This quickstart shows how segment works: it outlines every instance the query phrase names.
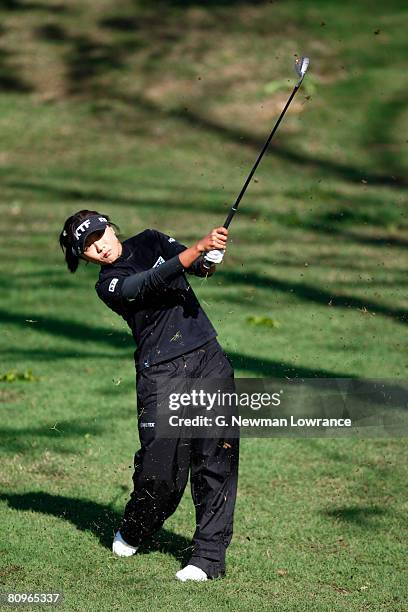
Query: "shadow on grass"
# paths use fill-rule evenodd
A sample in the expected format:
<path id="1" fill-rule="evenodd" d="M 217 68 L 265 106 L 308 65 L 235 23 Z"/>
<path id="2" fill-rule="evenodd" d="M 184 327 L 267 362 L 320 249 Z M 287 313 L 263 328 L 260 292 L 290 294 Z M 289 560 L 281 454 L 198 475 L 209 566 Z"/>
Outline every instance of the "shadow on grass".
<path id="1" fill-rule="evenodd" d="M 341 440 L 341 445 L 338 445 L 338 441 L 331 440 L 328 444 L 328 440 L 314 438 L 310 438 L 306 440 L 298 440 L 298 443 L 304 444 L 308 451 L 312 453 L 321 460 L 326 462 L 331 461 L 349 465 L 354 467 L 359 466 L 365 468 L 358 471 L 358 476 L 363 482 L 367 477 L 367 470 L 370 470 L 376 478 L 380 477 L 384 479 L 390 477 L 395 469 L 395 466 L 391 463 L 382 464 L 373 460 L 369 461 L 365 452 L 360 449 L 362 448 L 356 445 L 356 438 L 350 438 Z M 395 385 L 390 384 L 389 388 L 391 393 L 399 393 L 400 389 Z M 357 445 L 360 445 L 361 440 L 360 438 Z M 358 456 L 355 454 L 358 448 Z M 388 391 L 387 387 L 383 389 Z M 406 397 L 406 390 L 404 390 L 405 395 Z M 346 469 L 351 471 L 351 468 Z M 363 383 L 365 381 L 358 381 Z"/>
<path id="2" fill-rule="evenodd" d="M 93 436 L 103 435 L 104 429 L 100 427 L 93 421 L 86 425 L 82 425 L 77 422 L 65 421 L 56 421 L 50 426 L 19 428 L 4 428 L 0 429 L 0 445 L 3 451 L 10 453 L 35 451 L 40 449 L 44 450 L 44 445 L 46 445 L 48 450 L 53 450 L 61 454 L 65 454 L 78 453 L 78 438 L 84 439 L 86 435 L 91 432 Z M 67 447 L 65 442 L 72 442 L 71 448 Z"/>
<path id="3" fill-rule="evenodd" d="M 181 8 L 198 7 L 203 8 L 204 5 L 207 8 L 218 8 L 219 6 L 226 7 L 238 6 L 242 5 L 246 6 L 263 4 L 265 0 L 206 0 L 204 4 L 201 0 L 157 0 L 157 5 L 162 7 L 167 6 L 170 8 Z M 146 0 L 142 0 L 140 4 L 148 6 L 151 4 Z"/>
<path id="4" fill-rule="evenodd" d="M 364 127 L 364 132 L 363 137 L 365 146 L 376 159 L 378 164 L 385 168 L 388 168 L 390 173 L 397 174 L 402 176 L 406 175 L 406 167 L 403 162 L 404 158 L 403 154 L 403 147 L 406 141 L 402 139 L 403 137 L 403 132 L 399 134 L 399 138 L 395 136 L 395 128 L 403 125 L 400 122 L 406 111 L 406 87 L 404 86 L 399 92 L 395 92 L 391 99 L 386 99 L 373 97 L 371 104 L 370 113 L 368 113 Z M 392 116 L 392 121 L 387 120 Z"/>
<path id="5" fill-rule="evenodd" d="M 42 40 L 52 43 L 61 43 L 66 41 L 67 37 L 66 31 L 64 29 L 60 24 L 54 23 L 48 23 L 38 26 L 35 30 L 36 35 Z"/>
<path id="6" fill-rule="evenodd" d="M 65 337 L 73 340 L 78 339 L 82 346 L 89 342 L 106 344 L 119 348 L 135 348 L 133 339 L 130 333 L 123 333 L 111 329 L 93 326 L 73 321 L 63 319 L 59 319 L 49 316 L 38 316 L 34 313 L 26 314 L 13 314 L 4 310 L 0 310 L 0 314 L 3 324 L 13 324 L 26 329 L 28 325 L 30 330 L 59 337 Z M 27 323 L 27 319 L 37 320 L 35 324 Z"/>
<path id="7" fill-rule="evenodd" d="M 107 28 L 121 32 L 134 32 L 141 28 L 146 28 L 150 25 L 156 26 L 159 25 L 163 27 L 168 16 L 172 14 L 172 9 L 188 9 L 194 7 L 198 7 L 202 10 L 217 13 L 217 9 L 222 8 L 257 5 L 263 4 L 265 0 L 208 0 L 204 3 L 199 0 L 157 0 L 155 4 L 158 10 L 152 15 L 146 12 L 140 12 L 141 8 L 151 9 L 152 5 L 148 0 L 138 0 L 135 4 L 135 9 L 139 14 L 117 15 L 103 18 L 100 22 L 101 27 Z"/>
<path id="8" fill-rule="evenodd" d="M 320 221 L 315 221 L 308 223 L 302 223 L 302 227 L 321 233 L 338 237 L 346 241 L 370 246 L 390 248 L 388 247 L 407 248 L 408 246 L 408 240 L 402 237 L 396 236 L 374 236 L 358 234 L 354 231 L 348 231 L 339 226 L 334 223 L 329 223 L 324 220 Z"/>
<path id="9" fill-rule="evenodd" d="M 299 153 L 295 150 L 283 147 L 281 143 L 275 146 L 267 153 L 286 160 L 304 168 L 317 171 L 321 174 L 323 171 L 329 174 L 338 176 L 349 182 L 361 184 L 362 179 L 373 185 L 382 185 L 399 188 L 408 186 L 408 182 L 404 177 L 396 176 L 389 176 L 363 170 L 359 168 L 324 158 L 320 158 L 304 152 Z M 135 105 L 153 114 L 179 119 L 197 129 L 203 130 L 208 133 L 212 133 L 241 145 L 250 146 L 258 153 L 265 141 L 250 133 L 229 127 L 201 114 L 197 111 L 176 109 L 166 110 L 141 96 L 126 96 L 126 94 L 112 92 L 112 97 L 122 101 L 131 106 Z"/>
<path id="10" fill-rule="evenodd" d="M 161 27 L 147 42 L 135 37 L 131 40 L 102 42 L 85 35 L 74 37 L 70 40 L 70 50 L 66 57 L 68 88 L 73 94 L 84 93 L 99 100 L 103 98 L 108 106 L 117 101 L 124 103 L 130 109 L 139 108 L 157 117 L 172 118 L 180 120 L 196 129 L 211 133 L 235 143 L 251 147 L 258 153 L 265 139 L 222 123 L 204 114 L 198 109 L 165 109 L 159 104 L 152 102 L 142 95 L 135 94 L 131 95 L 113 85 L 107 88 L 106 83 L 98 84 L 94 77 L 105 77 L 107 72 L 120 73 L 128 64 L 133 53 L 141 47 L 147 47 L 146 59 L 140 71 L 149 73 L 152 60 L 158 61 L 162 56 L 170 52 L 174 44 L 174 40 L 184 35 L 184 30 L 181 25 L 177 34 L 165 28 L 165 18 Z M 358 167 L 325 158 L 314 156 L 309 153 L 286 147 L 280 143 L 271 148 L 271 154 L 291 162 L 299 167 L 338 176 L 347 181 L 361 184 L 362 179 L 373 185 L 386 185 L 392 187 L 408 187 L 408 182 L 404 176 L 391 176 L 364 170 Z M 128 16 L 117 15 L 103 18 L 99 23 L 101 27 L 115 30 L 136 32 L 142 28 L 142 22 L 150 23 L 151 17 L 138 13 Z M 166 4 L 171 7 L 193 6 L 196 2 L 176 0 L 172 2 L 163 2 L 162 7 Z M 223 4 L 229 5 L 240 4 L 231 0 L 224 0 Z M 210 9 L 221 3 L 211 0 Z M 155 14 L 153 24 L 160 23 L 160 18 Z M 123 121 L 124 130 L 130 127 Z"/>
<path id="11" fill-rule="evenodd" d="M 37 3 L 32 3 L 22 2 L 19 0 L 0 0 L 0 11 L 19 11 L 30 10 L 39 6 Z"/>
<path id="12" fill-rule="evenodd" d="M 102 97 L 109 101 L 122 100 L 132 109 L 137 106 L 154 113 L 156 117 L 161 116 L 176 118 L 208 133 L 214 133 L 237 144 L 250 146 L 258 152 L 264 141 L 250 133 L 222 123 L 208 116 L 198 108 L 187 112 L 181 109 L 166 110 L 142 96 L 129 95 L 116 86 L 116 79 L 112 79 L 107 87 L 106 74 L 110 71 L 119 75 L 131 66 L 132 56 L 141 47 L 145 57 L 140 70 L 150 76 L 152 61 L 157 63 L 161 55 L 169 54 L 174 46 L 174 39 L 185 36 L 186 27 L 181 19 L 178 25 L 178 33 L 174 35 L 174 18 L 171 22 L 173 30 L 168 28 L 167 13 L 171 14 L 173 8 L 178 10 L 197 6 L 201 9 L 216 12 L 218 7 L 226 7 L 233 18 L 233 7 L 262 4 L 261 0 L 242 2 L 238 0 L 208 0 L 204 5 L 196 0 L 161 0 L 158 5 L 163 10 L 154 12 L 146 2 L 134 4 L 131 15 L 125 16 L 116 13 L 113 17 L 106 16 L 98 22 L 99 27 L 122 31 L 139 29 L 150 34 L 142 38 L 128 37 L 124 40 L 108 39 L 104 36 L 92 36 L 85 34 L 70 36 L 55 23 L 48 29 L 40 30 L 40 34 L 52 42 L 59 41 L 64 37 L 70 48 L 65 57 L 67 80 L 67 90 L 75 94 L 85 93 L 98 100 Z M 387 185 L 391 187 L 407 187 L 408 183 L 402 172 L 398 177 L 362 170 L 357 164 L 353 166 L 336 160 L 317 156 L 305 151 L 298 152 L 295 147 L 288 148 L 279 143 L 273 147 L 272 153 L 276 156 L 291 162 L 299 167 L 338 176 L 350 182 L 360 183 L 363 178 L 373 185 Z M 382 155 L 379 161 L 387 167 L 401 167 L 395 163 L 397 158 L 392 147 L 392 128 L 395 124 L 393 115 L 402 113 L 405 99 L 398 93 L 398 98 L 384 104 L 379 102 L 376 110 L 374 129 L 370 122 L 366 132 L 375 135 L 386 132 L 387 156 Z M 0 10 L 15 11 L 41 10 L 52 13 L 61 13 L 69 11 L 62 2 L 58 5 L 18 0 L 0 0 Z M 145 26 L 149 24 L 149 20 L 161 26 L 153 33 Z M 153 13 L 148 15 L 142 10 L 145 5 Z M 95 77 L 101 78 L 99 82 L 95 82 Z M 204 91 L 203 101 L 208 97 Z M 130 127 L 123 122 L 125 130 Z"/>
<path id="13" fill-rule="evenodd" d="M 324 511 L 325 516 L 339 520 L 344 523 L 350 525 L 354 525 L 362 528 L 373 529 L 377 528 L 377 524 L 372 520 L 385 515 L 388 514 L 387 510 L 378 506 L 344 506 L 342 507 Z"/>
<path id="14" fill-rule="evenodd" d="M 129 350 L 123 353 L 114 352 L 110 353 L 106 352 L 95 352 L 80 350 L 75 351 L 69 350 L 62 350 L 48 347 L 43 349 L 39 348 L 34 349 L 24 348 L 15 348 L 14 347 L 0 351 L 3 361 L 5 369 L 9 366 L 7 359 L 15 361 L 15 359 L 23 359 L 32 362 L 43 361 L 41 362 L 54 361 L 64 359 L 88 359 L 117 360 L 121 358 L 128 358 L 130 355 Z M 1 374 L 5 372 L 0 371 Z"/>
<path id="15" fill-rule="evenodd" d="M 99 327 L 90 327 L 84 324 L 67 320 L 54 319 L 49 317 L 43 322 L 43 317 L 37 317 L 33 315 L 39 322 L 29 328 L 38 332 L 80 341 L 82 347 L 88 341 L 100 344 L 107 344 L 121 349 L 135 348 L 133 338 L 127 334 Z M 320 369 L 312 369 L 296 366 L 286 362 L 275 361 L 265 358 L 258 358 L 231 351 L 230 355 L 235 367 L 248 372 L 252 372 L 262 376 L 276 377 L 305 378 L 350 377 L 350 374 Z M 28 315 L 20 314 L 12 314 L 0 309 L 0 315 L 5 323 L 11 323 L 23 328 L 27 326 L 26 319 Z M 56 358 L 62 354 L 58 351 L 54 352 L 52 348 L 38 349 L 38 359 Z M 74 359 L 82 356 L 81 350 L 71 353 Z M 70 358 L 70 352 L 63 352 L 62 357 Z M 125 352 L 110 357 L 126 357 Z M 23 356 L 32 354 L 21 348 Z M 18 352 L 19 348 L 14 350 Z"/>
<path id="16" fill-rule="evenodd" d="M 309 368 L 293 365 L 287 362 L 281 361 L 275 361 L 270 359 L 253 357 L 240 353 L 228 351 L 228 355 L 233 363 L 235 369 L 237 369 L 258 374 L 262 377 L 273 378 L 351 378 L 350 374 L 335 372 L 323 369 Z"/>
<path id="17" fill-rule="evenodd" d="M 77 322 L 49 317 L 37 317 L 34 313 L 30 313 L 38 322 L 29 329 L 42 333 L 79 341 L 82 346 L 88 341 L 100 344 L 104 344 L 123 349 L 134 349 L 135 345 L 131 335 L 100 327 L 91 327 Z M 231 352 L 230 355 L 235 367 L 247 372 L 251 372 L 265 377 L 314 378 L 351 378 L 352 375 L 336 371 L 330 371 L 323 368 L 313 369 L 297 366 L 281 361 L 276 361 L 265 358 L 256 358 L 243 353 Z M 219 275 L 237 282 L 252 284 L 273 289 L 275 281 L 253 275 L 242 275 L 238 273 L 219 271 Z M 20 314 L 12 314 L 0 309 L 0 316 L 5 324 L 10 323 L 26 329 L 28 315 Z M 47 353 L 56 359 L 60 353 L 54 353 L 51 347 L 39 352 L 39 357 Z M 314 289 L 320 303 L 327 303 L 325 295 Z M 288 291 L 293 285 L 296 289 L 296 284 L 286 283 L 280 283 Z M 73 353 L 74 359 L 81 355 L 81 351 Z M 121 353 L 115 357 L 126 357 L 125 353 Z M 62 356 L 69 357 L 69 353 Z"/>
<path id="18" fill-rule="evenodd" d="M 402 324 L 408 324 L 408 311 L 402 308 L 398 309 L 371 301 L 363 297 L 359 298 L 354 296 L 339 294 L 327 291 L 325 289 L 314 287 L 305 283 L 301 283 L 294 281 L 286 281 L 268 276 L 262 276 L 255 273 L 243 273 L 231 271 L 221 270 L 217 272 L 218 278 L 223 279 L 234 284 L 243 284 L 270 290 L 275 290 L 291 294 L 304 301 L 308 301 L 331 307 L 355 309 L 365 312 L 380 314 Z"/>
<path id="19" fill-rule="evenodd" d="M 167 188 L 168 195 L 166 199 L 152 198 L 145 197 L 141 198 L 124 196 L 119 194 L 109 193 L 105 190 L 104 191 L 75 188 L 67 188 L 63 186 L 52 185 L 44 183 L 35 183 L 28 181 L 2 180 L 3 185 L 14 189 L 40 193 L 43 197 L 48 197 L 55 202 L 55 198 L 69 200 L 80 203 L 106 203 L 112 206 L 116 205 L 129 206 L 133 209 L 138 206 L 146 207 L 153 206 L 158 210 L 162 209 L 168 212 L 170 207 L 172 211 L 178 210 L 190 212 L 200 212 L 204 209 L 205 213 L 223 214 L 228 212 L 230 206 L 224 202 L 225 198 L 224 194 L 220 193 L 217 197 L 217 201 L 213 202 L 191 201 L 181 202 L 179 198 L 179 190 L 177 189 L 178 197 L 172 200 L 171 193 L 171 189 Z M 253 218 L 254 212 L 244 208 L 239 215 L 249 218 Z M 30 228 L 26 230 L 29 232 Z"/>
<path id="20" fill-rule="evenodd" d="M 94 41 L 86 36 L 78 36 L 70 38 L 71 49 L 67 57 L 67 61 L 68 77 L 70 85 L 70 92 L 74 94 L 79 93 L 83 93 L 89 89 L 89 87 L 92 92 L 93 78 L 106 76 L 106 71 L 119 71 L 124 68 L 128 54 L 141 46 L 137 41 L 133 41 L 104 43 Z"/>
<path id="21" fill-rule="evenodd" d="M 117 348 L 134 348 L 134 341 L 130 335 L 102 328 L 89 327 L 87 325 L 67 320 L 60 320 L 47 317 L 46 321 L 42 323 L 42 317 L 35 317 L 38 321 L 37 325 L 32 325 L 30 329 L 39 332 L 80 341 L 82 345 L 88 341 L 100 344 L 108 344 Z M 232 352 L 230 354 L 235 367 L 245 371 L 257 373 L 262 376 L 279 377 L 285 376 L 305 378 L 322 377 L 350 377 L 350 375 L 339 372 L 335 372 L 322 369 L 310 369 L 292 365 L 286 362 L 279 362 L 264 358 L 251 357 L 242 353 Z M 12 314 L 0 309 L 0 315 L 5 323 L 11 323 L 23 328 L 27 326 L 26 319 L 28 315 L 20 314 Z M 45 358 L 47 354 L 56 359 L 61 352 L 54 353 L 52 349 L 48 348 L 43 351 L 38 348 L 38 358 Z M 82 355 L 80 350 L 71 354 L 75 359 Z M 62 357 L 69 357 L 69 353 L 63 352 Z M 28 353 L 25 349 L 21 349 L 23 355 Z M 126 356 L 125 354 L 110 357 Z"/>
<path id="22" fill-rule="evenodd" d="M 401 234 L 403 229 L 406 224 L 403 204 L 396 201 L 392 202 L 379 191 L 378 193 L 364 187 L 363 193 L 358 189 L 352 194 L 346 196 L 332 190 L 324 189 L 319 189 L 316 194 L 317 201 L 325 204 L 324 211 L 320 210 L 307 213 L 304 209 L 301 213 L 296 211 L 280 212 L 275 214 L 275 218 L 283 225 L 290 228 L 296 227 L 330 235 L 339 236 L 346 241 L 382 247 L 408 247 L 408 241 L 405 236 L 396 233 L 394 228 L 399 228 Z M 299 192 L 290 189 L 285 192 L 291 198 L 299 199 Z M 366 230 L 361 234 L 361 226 Z M 370 234 L 365 233 L 369 230 Z"/>
<path id="23" fill-rule="evenodd" d="M 297 217 L 292 214 L 279 214 L 279 221 L 283 224 L 290 227 L 301 227 L 312 231 L 330 235 L 339 236 L 345 241 L 382 247 L 408 247 L 408 241 L 405 236 L 395 234 L 389 229 L 387 234 L 387 228 L 402 228 L 404 223 L 404 210 L 402 205 L 395 204 L 391 205 L 387 199 L 375 196 L 372 189 L 363 195 L 354 194 L 347 197 L 331 192 L 321 192 L 318 197 L 324 202 L 327 197 L 329 206 L 335 201 L 335 207 L 320 213 Z M 359 232 L 354 228 L 363 226 L 371 231 L 371 235 Z M 373 231 L 378 233 L 373 235 Z"/>
<path id="24" fill-rule="evenodd" d="M 17 74 L 17 69 L 10 60 L 11 53 L 3 49 L 0 49 L 0 91 L 6 92 L 27 93 L 31 91 L 32 87 L 22 77 Z"/>
<path id="25" fill-rule="evenodd" d="M 52 13 L 59 14 L 68 12 L 68 9 L 63 3 L 59 4 L 55 4 L 35 2 L 16 0 L 0 0 L 0 11 L 4 11 L 17 12 L 38 10 Z"/>
<path id="26" fill-rule="evenodd" d="M 117 529 L 122 517 L 111 506 L 88 500 L 69 497 L 41 492 L 31 492 L 22 494 L 0 493 L 0 500 L 7 502 L 10 508 L 19 511 L 27 511 L 50 515 L 68 521 L 81 531 L 89 531 L 94 534 L 105 548 L 111 549 L 113 536 Z M 137 553 L 146 554 L 156 550 L 171 555 L 181 562 L 185 562 L 192 543 L 184 537 L 163 528 L 153 536 L 145 541 Z"/>

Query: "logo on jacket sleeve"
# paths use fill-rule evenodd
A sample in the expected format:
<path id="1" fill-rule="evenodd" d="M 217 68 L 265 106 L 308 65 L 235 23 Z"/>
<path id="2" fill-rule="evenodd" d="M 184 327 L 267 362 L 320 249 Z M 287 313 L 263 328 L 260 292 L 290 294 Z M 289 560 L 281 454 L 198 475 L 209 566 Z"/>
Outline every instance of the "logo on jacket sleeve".
<path id="1" fill-rule="evenodd" d="M 153 266 L 153 268 L 155 268 L 159 266 L 164 263 L 165 263 L 165 261 L 162 256 L 159 256 L 159 257 L 156 261 Z"/>
<path id="2" fill-rule="evenodd" d="M 119 279 L 117 278 L 113 278 L 110 283 L 108 289 L 109 292 L 114 292 L 116 286 Z"/>

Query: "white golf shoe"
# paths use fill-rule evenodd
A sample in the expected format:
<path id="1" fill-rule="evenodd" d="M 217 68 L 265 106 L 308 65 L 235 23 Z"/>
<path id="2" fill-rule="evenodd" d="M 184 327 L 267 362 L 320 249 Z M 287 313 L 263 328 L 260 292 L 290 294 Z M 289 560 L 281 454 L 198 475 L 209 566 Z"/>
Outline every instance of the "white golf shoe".
<path id="1" fill-rule="evenodd" d="M 122 557 L 129 557 L 133 555 L 137 552 L 137 547 L 134 547 L 126 543 L 122 537 L 119 530 L 117 531 L 114 537 L 112 548 L 112 552 L 116 555 Z"/>
<path id="2" fill-rule="evenodd" d="M 207 575 L 204 571 L 197 567 L 192 565 L 187 565 L 186 567 L 176 573 L 176 579 L 182 582 L 185 582 L 190 580 L 195 581 L 207 581 L 208 579 Z"/>

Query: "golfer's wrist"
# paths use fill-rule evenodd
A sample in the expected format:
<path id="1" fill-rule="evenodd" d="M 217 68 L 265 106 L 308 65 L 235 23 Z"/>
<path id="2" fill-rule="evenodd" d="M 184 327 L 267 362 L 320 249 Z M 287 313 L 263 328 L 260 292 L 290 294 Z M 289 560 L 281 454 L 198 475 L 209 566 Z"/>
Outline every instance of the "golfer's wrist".
<path id="1" fill-rule="evenodd" d="M 179 254 L 180 261 L 184 268 L 188 268 L 201 256 L 204 251 L 201 251 L 198 247 L 198 243 L 192 247 L 187 248 L 186 250 Z"/>
<path id="2" fill-rule="evenodd" d="M 199 256 L 205 253 L 206 251 L 205 246 L 202 241 L 198 241 L 192 248 L 196 250 L 198 254 L 197 256 Z"/>

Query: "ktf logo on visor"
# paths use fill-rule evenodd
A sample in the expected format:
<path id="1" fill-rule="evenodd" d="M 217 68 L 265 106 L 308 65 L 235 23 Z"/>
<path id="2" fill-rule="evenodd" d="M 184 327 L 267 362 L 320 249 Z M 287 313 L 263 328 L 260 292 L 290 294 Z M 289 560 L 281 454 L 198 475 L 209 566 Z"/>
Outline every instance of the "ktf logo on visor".
<path id="1" fill-rule="evenodd" d="M 92 215 L 87 219 L 81 222 L 81 224 L 75 229 L 74 234 L 76 240 L 75 243 L 75 248 L 72 249 L 75 255 L 79 255 L 83 253 L 84 249 L 85 241 L 88 236 L 94 232 L 104 230 L 108 224 L 108 220 L 104 217 L 97 215 Z"/>

